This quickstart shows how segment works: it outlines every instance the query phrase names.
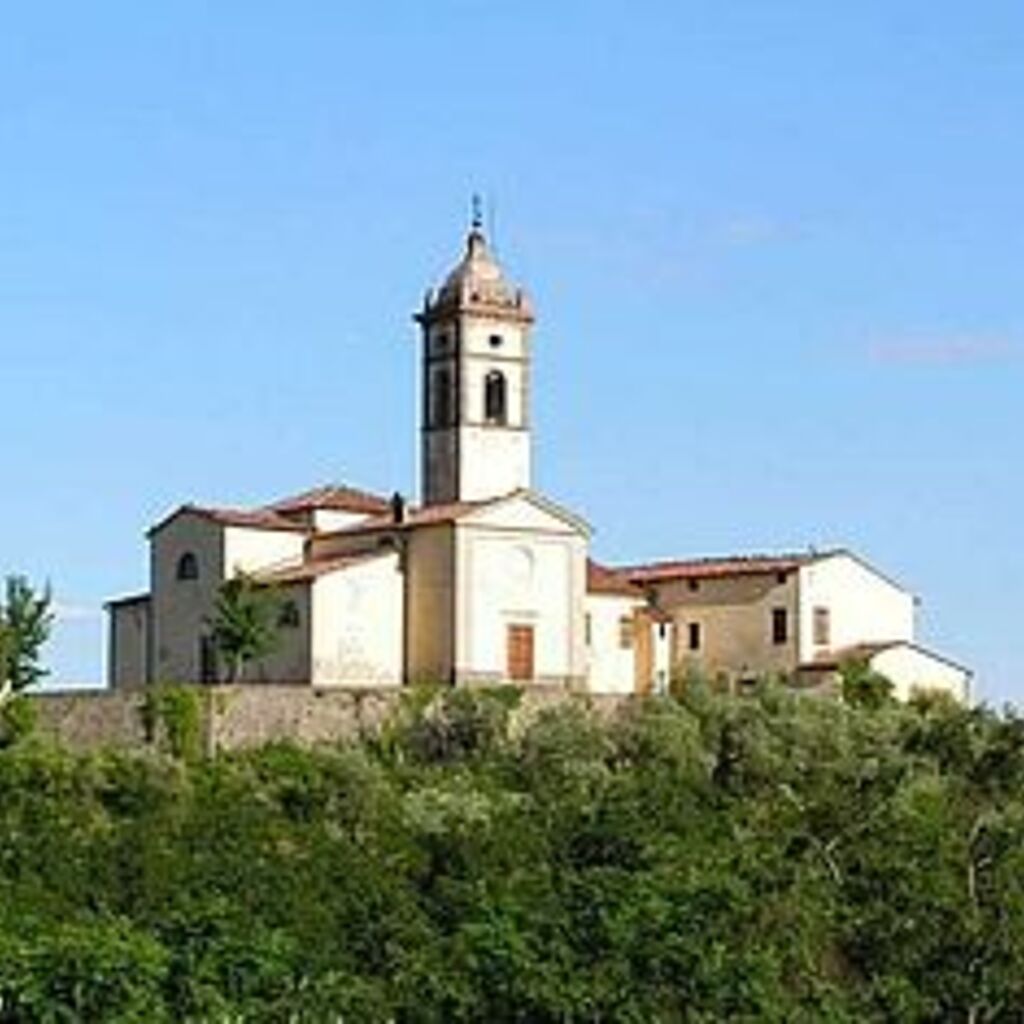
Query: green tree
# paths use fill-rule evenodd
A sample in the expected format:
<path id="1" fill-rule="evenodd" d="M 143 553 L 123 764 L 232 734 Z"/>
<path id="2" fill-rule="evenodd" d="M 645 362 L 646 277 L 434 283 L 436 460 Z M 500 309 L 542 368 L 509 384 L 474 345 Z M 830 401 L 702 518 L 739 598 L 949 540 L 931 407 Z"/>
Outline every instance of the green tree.
<path id="1" fill-rule="evenodd" d="M 6 578 L 4 600 L 0 607 L 0 704 L 13 694 L 20 693 L 44 678 L 47 672 L 40 663 L 41 649 L 49 637 L 53 625 L 52 596 L 48 586 L 39 594 L 22 575 L 11 575 Z"/>
<path id="2" fill-rule="evenodd" d="M 239 573 L 220 586 L 210 624 L 212 639 L 218 653 L 227 665 L 229 682 L 235 682 L 240 678 L 247 664 L 272 652 L 279 642 L 278 624 L 280 613 L 280 597 L 273 588 L 261 585 L 244 573 Z"/>
<path id="3" fill-rule="evenodd" d="M 840 667 L 840 674 L 843 699 L 847 704 L 877 710 L 890 702 L 893 697 L 893 684 L 886 676 L 873 669 L 867 659 L 858 658 L 844 662 Z"/>

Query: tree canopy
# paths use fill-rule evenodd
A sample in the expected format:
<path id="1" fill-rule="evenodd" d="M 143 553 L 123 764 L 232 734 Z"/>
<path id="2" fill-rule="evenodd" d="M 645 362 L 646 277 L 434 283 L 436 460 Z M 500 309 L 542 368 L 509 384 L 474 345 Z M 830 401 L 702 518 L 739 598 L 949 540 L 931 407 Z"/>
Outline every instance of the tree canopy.
<path id="1" fill-rule="evenodd" d="M 1016 716 L 929 700 L 849 706 L 765 688 L 753 697 L 728 697 L 691 686 L 680 698 L 642 700 L 615 717 L 566 703 L 528 719 L 517 708 L 514 690 L 415 692 L 373 738 L 309 750 L 282 743 L 206 759 L 115 752 L 75 755 L 29 735 L 0 751 L 0 1021 L 451 1022 L 878 1022 L 1019 1021 L 1024 1003 L 1024 722 Z"/>
<path id="2" fill-rule="evenodd" d="M 21 693 L 48 675 L 40 662 L 41 649 L 49 637 L 53 622 L 52 599 L 49 587 L 38 593 L 22 575 L 9 575 L 5 580 L 3 598 L 0 602 L 0 703 L 12 693 Z"/>
<path id="3" fill-rule="evenodd" d="M 228 682 L 234 682 L 241 678 L 245 665 L 272 652 L 279 642 L 278 623 L 280 611 L 280 599 L 275 589 L 258 583 L 245 573 L 239 573 L 222 583 L 218 591 L 210 626 L 212 639 L 216 650 L 226 664 Z"/>

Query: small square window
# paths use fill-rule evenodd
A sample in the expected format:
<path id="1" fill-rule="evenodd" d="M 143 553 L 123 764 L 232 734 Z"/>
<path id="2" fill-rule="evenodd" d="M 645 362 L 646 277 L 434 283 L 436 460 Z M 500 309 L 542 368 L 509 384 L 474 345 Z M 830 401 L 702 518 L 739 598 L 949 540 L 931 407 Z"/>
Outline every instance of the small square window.
<path id="1" fill-rule="evenodd" d="M 585 630 L 585 642 L 588 647 L 592 645 L 592 639 L 593 623 L 591 614 L 587 613 L 584 620 Z"/>
<path id="2" fill-rule="evenodd" d="M 699 590 L 700 586 L 699 580 L 695 578 L 689 578 L 687 582 L 688 582 L 688 587 L 691 592 L 695 592 Z"/>
<path id="3" fill-rule="evenodd" d="M 489 344 L 492 349 L 496 349 L 502 347 L 504 339 L 501 335 L 493 334 L 489 338 Z"/>

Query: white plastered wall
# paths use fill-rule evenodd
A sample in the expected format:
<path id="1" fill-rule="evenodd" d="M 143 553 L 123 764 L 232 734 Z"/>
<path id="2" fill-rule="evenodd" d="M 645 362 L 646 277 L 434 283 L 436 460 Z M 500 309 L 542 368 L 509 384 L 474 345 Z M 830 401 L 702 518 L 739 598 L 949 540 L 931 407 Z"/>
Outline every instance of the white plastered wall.
<path id="1" fill-rule="evenodd" d="M 633 646 L 623 647 L 621 643 L 621 621 L 627 618 L 632 620 L 636 609 L 645 603 L 640 599 L 623 595 L 587 593 L 585 602 L 586 614 L 589 620 L 589 643 L 587 647 L 587 690 L 596 693 L 633 693 L 636 687 L 635 650 Z M 663 652 L 667 670 L 668 651 Z"/>
<path id="2" fill-rule="evenodd" d="M 404 584 L 398 553 L 391 550 L 319 577 L 312 586 L 312 682 L 319 686 L 396 686 L 401 684 L 403 675 Z"/>
<path id="3" fill-rule="evenodd" d="M 252 573 L 301 563 L 303 555 L 304 534 L 297 531 L 282 531 L 229 526 L 224 529 L 224 565 L 225 579 L 239 572 Z"/>
<path id="4" fill-rule="evenodd" d="M 498 682 L 508 678 L 508 629 L 515 624 L 534 628 L 534 682 L 584 687 L 587 672 L 584 624 L 587 537 L 576 527 L 539 507 L 523 495 L 461 520 L 456 527 L 456 678 L 463 682 Z"/>
<path id="5" fill-rule="evenodd" d="M 967 702 L 970 697 L 970 673 L 963 669 L 910 644 L 901 644 L 877 653 L 870 660 L 871 668 L 885 676 L 894 684 L 895 696 L 903 700 L 909 699 L 916 692 L 936 691 L 946 693 L 960 701 Z"/>
<path id="6" fill-rule="evenodd" d="M 840 553 L 822 558 L 802 567 L 799 571 L 800 662 L 805 664 L 827 655 L 864 643 L 914 640 L 914 597 L 849 554 Z M 829 609 L 830 641 L 826 646 L 814 643 L 814 619 L 816 607 Z"/>

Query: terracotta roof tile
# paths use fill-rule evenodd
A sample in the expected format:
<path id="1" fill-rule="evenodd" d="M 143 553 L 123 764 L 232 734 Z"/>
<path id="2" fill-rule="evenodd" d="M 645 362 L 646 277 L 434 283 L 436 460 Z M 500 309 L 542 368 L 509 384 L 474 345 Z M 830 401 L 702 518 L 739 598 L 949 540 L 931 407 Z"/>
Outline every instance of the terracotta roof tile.
<path id="1" fill-rule="evenodd" d="M 286 584 L 308 582 L 322 576 L 382 557 L 392 552 L 386 551 L 373 552 L 312 559 L 300 564 L 265 570 L 254 574 L 254 579 L 261 583 L 272 584 Z"/>
<path id="2" fill-rule="evenodd" d="M 183 506 L 182 511 L 189 511 L 224 525 L 307 533 L 308 528 L 268 509 L 245 510 L 241 509 L 207 507 L 191 505 Z"/>
<path id="3" fill-rule="evenodd" d="M 643 597 L 642 588 L 633 582 L 623 573 L 588 559 L 587 564 L 587 592 L 593 594 L 617 595 L 622 596 Z"/>
<path id="4" fill-rule="evenodd" d="M 177 508 L 158 522 L 147 531 L 147 536 L 151 537 L 178 516 L 184 514 L 193 514 L 222 525 L 293 532 L 308 533 L 308 527 L 266 509 L 246 510 L 241 509 L 209 507 L 188 503 Z"/>
<path id="5" fill-rule="evenodd" d="M 798 554 L 736 556 L 677 560 L 622 567 L 615 570 L 634 582 L 640 584 L 659 582 L 681 579 L 712 579 L 736 576 L 765 575 L 792 571 L 819 559 L 822 555 L 815 553 Z"/>
<path id="6" fill-rule="evenodd" d="M 281 499 L 267 506 L 268 510 L 283 515 L 320 509 L 327 509 L 372 515 L 386 513 L 390 507 L 389 499 L 373 493 L 344 485 L 335 485 L 331 484 L 314 488 L 301 493 Z"/>

